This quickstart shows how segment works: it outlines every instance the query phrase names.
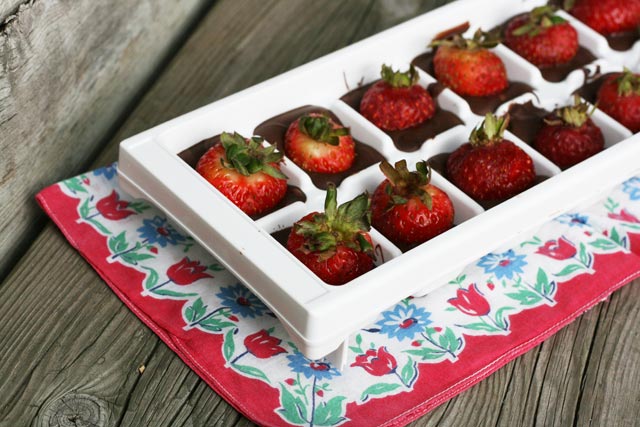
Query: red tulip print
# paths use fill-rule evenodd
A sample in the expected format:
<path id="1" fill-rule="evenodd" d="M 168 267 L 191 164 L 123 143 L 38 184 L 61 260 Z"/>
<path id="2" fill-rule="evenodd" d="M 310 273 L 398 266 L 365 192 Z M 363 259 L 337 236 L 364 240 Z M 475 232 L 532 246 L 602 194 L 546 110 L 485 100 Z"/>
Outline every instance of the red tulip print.
<path id="1" fill-rule="evenodd" d="M 96 208 L 104 218 L 115 221 L 127 218 L 128 216 L 136 214 L 136 212 L 126 208 L 130 205 L 127 201 L 119 200 L 119 196 L 114 189 L 111 194 L 99 200 L 96 205 Z"/>
<path id="2" fill-rule="evenodd" d="M 479 292 L 475 283 L 470 285 L 468 289 L 458 289 L 457 292 L 456 297 L 448 300 L 449 303 L 464 313 L 473 316 L 482 316 L 487 315 L 490 311 L 490 306 L 487 300 Z"/>
<path id="3" fill-rule="evenodd" d="M 551 240 L 547 241 L 544 245 L 537 250 L 536 253 L 549 257 L 556 260 L 566 260 L 572 258 L 576 255 L 577 251 L 574 245 L 569 241 L 563 237 L 561 237 L 557 240 Z"/>
<path id="4" fill-rule="evenodd" d="M 248 336 L 244 340 L 244 344 L 246 347 L 248 352 L 260 359 L 266 359 L 281 353 L 285 353 L 287 351 L 282 347 L 280 346 L 281 340 L 268 334 L 270 333 L 264 329 Z"/>
<path id="5" fill-rule="evenodd" d="M 396 359 L 387 351 L 386 347 L 382 346 L 377 349 L 370 349 L 364 354 L 358 355 L 355 362 L 350 367 L 361 367 L 368 373 L 374 376 L 382 376 L 396 372 L 397 364 Z"/>
<path id="6" fill-rule="evenodd" d="M 201 265 L 199 261 L 190 261 L 188 257 L 185 257 L 179 262 L 169 267 L 167 274 L 168 278 L 176 284 L 181 285 L 188 285 L 202 278 L 211 278 L 212 276 L 204 272 L 208 267 Z"/>
<path id="7" fill-rule="evenodd" d="M 609 218 L 627 222 L 634 223 L 640 223 L 640 219 L 639 219 L 635 216 L 627 211 L 626 209 L 622 209 L 619 214 L 608 213 Z"/>

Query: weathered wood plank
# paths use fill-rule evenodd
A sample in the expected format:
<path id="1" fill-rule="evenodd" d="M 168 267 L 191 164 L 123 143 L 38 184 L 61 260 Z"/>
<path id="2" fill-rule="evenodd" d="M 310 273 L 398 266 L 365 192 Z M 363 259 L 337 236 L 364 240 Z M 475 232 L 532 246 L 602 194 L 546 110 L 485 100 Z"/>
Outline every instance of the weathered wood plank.
<path id="1" fill-rule="evenodd" d="M 42 186 L 84 169 L 104 142 L 106 134 L 119 121 L 167 55 L 185 30 L 202 11 L 205 0 L 163 1 L 145 0 L 140 1 L 116 0 L 106 2 L 87 0 L 54 0 L 21 2 L 5 0 L 0 8 L 0 13 L 11 13 L 0 24 L 0 166 L 0 279 L 4 277 L 23 246 L 32 239 L 40 228 L 37 224 L 43 217 L 33 200 L 34 193 Z"/>
<path id="2" fill-rule="evenodd" d="M 106 403 L 108 422 L 100 425 L 252 426 L 210 389 L 126 309 L 52 227 L 48 226 L 0 289 L 0 378 L 8 380 L 0 383 L 0 425 L 43 424 L 49 407 L 53 409 L 61 396 L 85 394 Z M 223 1 L 216 5 L 95 163 L 103 164 L 116 159 L 116 141 L 354 41 L 429 7 L 429 2 L 398 1 L 370 2 L 360 0 L 341 4 L 340 8 L 312 2 Z M 496 425 L 520 426 L 588 424 L 591 416 L 595 425 L 611 425 L 608 420 L 638 419 L 637 389 L 640 361 L 638 332 L 628 332 L 638 321 L 640 289 L 637 281 L 536 349 L 506 366 L 489 378 L 411 425 L 422 426 Z M 596 404 L 589 391 L 595 387 L 608 391 L 605 403 Z M 406 15 L 390 17 L 395 4 L 406 7 Z M 281 23 L 294 20 L 307 23 L 287 27 Z M 266 47 L 280 53 L 267 59 Z M 141 376 L 137 369 L 142 363 L 147 367 Z M 619 411 L 617 418 L 605 404 Z M 249 65 L 264 62 L 264 69 Z M 230 76 L 225 78 L 218 68 L 224 69 Z"/>

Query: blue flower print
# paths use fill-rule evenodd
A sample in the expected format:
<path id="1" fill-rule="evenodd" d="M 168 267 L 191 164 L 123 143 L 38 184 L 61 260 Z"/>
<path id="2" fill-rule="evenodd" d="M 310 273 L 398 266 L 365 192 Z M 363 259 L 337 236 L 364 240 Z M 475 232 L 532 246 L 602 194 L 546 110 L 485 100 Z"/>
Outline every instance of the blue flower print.
<path id="1" fill-rule="evenodd" d="M 294 372 L 302 374 L 308 379 L 314 377 L 321 380 L 328 380 L 336 376 L 340 376 L 341 374 L 338 370 L 334 368 L 328 363 L 321 361 L 313 361 L 304 357 L 301 353 L 297 352 L 287 356 L 289 363 L 288 365 Z"/>
<path id="2" fill-rule="evenodd" d="M 527 255 L 516 255 L 513 250 L 509 250 L 501 254 L 491 253 L 482 257 L 477 265 L 483 268 L 485 274 L 495 273 L 497 279 L 505 278 L 512 279 L 515 274 L 523 273 L 522 267 L 528 264 L 524 260 Z"/>
<path id="3" fill-rule="evenodd" d="M 380 328 L 380 333 L 386 334 L 391 338 L 397 338 L 400 342 L 406 338 L 411 339 L 416 335 L 424 331 L 425 327 L 433 322 L 429 318 L 431 314 L 423 308 L 410 304 L 400 303 L 395 306 L 393 310 L 383 312 L 382 315 L 383 318 L 376 323 Z"/>
<path id="4" fill-rule="evenodd" d="M 94 176 L 98 176 L 103 175 L 107 180 L 111 180 L 117 173 L 117 163 L 112 163 L 114 164 L 110 165 L 97 169 L 93 172 Z"/>
<path id="5" fill-rule="evenodd" d="M 237 284 L 229 287 L 222 287 L 220 292 L 215 295 L 222 300 L 222 305 L 229 307 L 234 314 L 238 314 L 246 318 L 254 318 L 262 315 L 269 310 L 263 303 L 244 286 L 238 282 Z"/>
<path id="6" fill-rule="evenodd" d="M 634 177 L 623 183 L 623 192 L 629 194 L 630 200 L 640 200 L 640 177 Z"/>
<path id="7" fill-rule="evenodd" d="M 560 223 L 568 225 L 571 227 L 582 227 L 588 224 L 588 217 L 585 215 L 581 215 L 576 213 L 574 214 L 565 214 L 558 216 L 555 220 Z"/>
<path id="8" fill-rule="evenodd" d="M 168 244 L 175 245 L 186 240 L 186 237 L 176 232 L 172 225 L 168 223 L 166 219 L 156 215 L 153 219 L 147 219 L 143 220 L 143 226 L 137 229 L 140 234 L 140 238 L 144 239 L 145 243 L 152 244 L 157 244 L 164 248 Z"/>

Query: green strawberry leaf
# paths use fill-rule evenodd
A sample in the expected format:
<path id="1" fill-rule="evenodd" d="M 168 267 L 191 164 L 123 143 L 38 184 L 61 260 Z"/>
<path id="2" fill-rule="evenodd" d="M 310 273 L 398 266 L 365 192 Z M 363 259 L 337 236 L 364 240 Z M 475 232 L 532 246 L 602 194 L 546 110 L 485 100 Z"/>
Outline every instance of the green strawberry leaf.
<path id="1" fill-rule="evenodd" d="M 235 350 L 235 346 L 233 338 L 234 334 L 234 329 L 230 329 L 225 335 L 224 339 L 223 350 L 223 354 L 226 361 L 229 361 L 233 355 L 233 354 Z"/>

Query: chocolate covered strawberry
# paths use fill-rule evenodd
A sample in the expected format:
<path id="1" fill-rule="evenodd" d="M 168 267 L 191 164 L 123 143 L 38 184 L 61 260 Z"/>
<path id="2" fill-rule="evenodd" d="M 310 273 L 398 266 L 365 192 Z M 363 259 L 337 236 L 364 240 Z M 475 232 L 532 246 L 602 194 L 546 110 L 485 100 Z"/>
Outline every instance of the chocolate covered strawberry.
<path id="1" fill-rule="evenodd" d="M 416 164 L 416 171 L 410 172 L 404 159 L 395 163 L 395 167 L 384 160 L 379 166 L 386 178 L 376 189 L 372 197 L 371 207 L 372 211 L 372 225 L 394 243 L 405 245 L 416 245 L 424 242 L 442 233 L 452 227 L 454 216 L 454 207 L 447 194 L 443 191 L 430 183 L 431 171 L 424 160 Z"/>
<path id="2" fill-rule="evenodd" d="M 600 129 L 590 118 L 595 108 L 589 111 L 590 107 L 586 102 L 582 102 L 576 95 L 574 105 L 556 109 L 551 114 L 544 118 L 544 124 L 538 133 L 533 145 L 539 152 L 561 168 L 566 169 L 602 151 L 604 147 L 604 137 Z"/>
<path id="3" fill-rule="evenodd" d="M 350 168 L 355 158 L 355 144 L 353 139 L 350 135 L 349 129 L 339 125 L 328 116 L 317 113 L 305 114 L 290 124 L 285 136 L 285 152 L 289 158 L 303 169 L 311 172 L 328 173 L 335 173 L 342 172 Z"/>
<path id="4" fill-rule="evenodd" d="M 432 117 L 435 112 L 435 103 L 427 90 L 418 84 L 418 74 L 413 66 L 406 72 L 394 71 L 391 67 L 383 65 L 381 71 L 381 80 L 371 86 L 363 96 L 360 105 L 361 114 L 381 129 L 388 131 L 403 130 L 418 125 Z"/>
<path id="5" fill-rule="evenodd" d="M 561 17 L 554 14 L 554 9 L 549 6 L 543 6 L 534 9 L 529 13 L 515 17 L 508 24 L 505 30 L 504 41 L 506 45 L 532 63 L 537 66 L 542 67 L 566 63 L 575 57 L 579 48 L 577 33 L 571 24 Z"/>
<path id="6" fill-rule="evenodd" d="M 640 25 L 640 0 L 564 0 L 564 8 L 574 16 L 596 31 L 604 35 L 630 31 L 636 31 Z"/>
<path id="7" fill-rule="evenodd" d="M 220 142 L 209 149 L 199 160 L 196 166 L 197 171 L 232 202 L 248 215 L 256 215 L 266 212 L 274 207 L 284 198 L 287 188 L 287 177 L 281 171 L 279 165 L 283 158 L 282 153 L 275 151 L 275 146 L 264 147 L 262 138 L 255 137 L 247 139 L 238 134 L 222 133 L 220 137 Z"/>
<path id="8" fill-rule="evenodd" d="M 367 194 L 361 194 L 354 199 L 339 206 L 337 204 L 337 192 L 335 187 L 332 183 L 327 189 L 324 213 L 310 213 L 294 224 L 286 245 L 290 252 L 326 283 L 333 285 L 342 285 L 374 268 L 373 246 L 368 232 L 370 228 L 369 208 L 370 200 Z"/>
<path id="9" fill-rule="evenodd" d="M 503 135 L 508 125 L 509 115 L 498 117 L 488 113 L 482 123 L 471 133 L 470 141 L 462 145 L 451 154 L 447 161 L 447 175 L 453 183 L 474 199 L 485 201 L 507 199 L 527 189 L 533 184 L 535 177 L 535 170 L 531 157 L 511 141 L 504 139 Z"/>
<path id="10" fill-rule="evenodd" d="M 435 40 L 431 43 L 431 47 L 438 47 L 433 61 L 435 76 L 439 81 L 460 95 L 477 96 L 487 96 L 496 94 L 505 90 L 509 85 L 505 66 L 500 58 L 488 49 L 498 45 L 500 40 L 478 30 L 472 39 L 464 38 L 460 33 L 448 38 Z"/>
<path id="11" fill-rule="evenodd" d="M 623 73 L 615 74 L 609 77 L 602 85 L 598 93 L 598 107 L 603 111 L 615 119 L 635 133 L 640 132 L 640 74 L 635 74 L 626 68 Z"/>

